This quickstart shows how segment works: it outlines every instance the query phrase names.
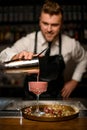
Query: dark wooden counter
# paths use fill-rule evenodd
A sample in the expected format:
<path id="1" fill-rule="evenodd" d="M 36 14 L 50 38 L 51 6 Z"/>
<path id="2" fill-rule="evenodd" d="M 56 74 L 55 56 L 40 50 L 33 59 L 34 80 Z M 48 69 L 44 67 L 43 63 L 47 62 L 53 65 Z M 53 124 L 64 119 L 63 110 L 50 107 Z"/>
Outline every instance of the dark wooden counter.
<path id="1" fill-rule="evenodd" d="M 18 118 L 0 118 L 0 130 L 23 130 L 21 129 L 26 130 L 87 130 L 87 119 L 86 117 L 82 118 L 78 118 L 78 117 L 76 118 L 71 120 L 58 122 L 41 122 L 28 120 L 23 118 L 22 120 L 22 124 L 20 124 L 20 119 Z"/>
<path id="2" fill-rule="evenodd" d="M 13 117 L 0 117 L 0 130 L 23 130 L 21 129 L 26 130 L 87 130 L 87 109 L 82 109 L 79 114 L 78 117 L 75 118 L 70 120 L 65 121 L 49 122 L 45 122 L 35 121 L 24 119 L 23 117 L 19 116 Z M 70 99 L 70 101 L 75 101 L 73 100 L 77 101 L 78 104 L 78 101 L 82 101 L 80 102 L 83 103 L 86 107 L 87 105 L 87 99 Z M 20 101 L 20 104 L 22 100 L 19 100 L 18 104 Z M 6 116 L 6 114 L 4 115 Z"/>

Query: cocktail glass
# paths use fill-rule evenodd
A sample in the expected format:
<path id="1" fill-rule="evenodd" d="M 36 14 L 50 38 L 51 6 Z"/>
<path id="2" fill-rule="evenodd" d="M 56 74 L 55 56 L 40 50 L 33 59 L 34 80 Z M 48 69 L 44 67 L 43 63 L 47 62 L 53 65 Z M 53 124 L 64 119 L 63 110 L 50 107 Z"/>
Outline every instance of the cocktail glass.
<path id="1" fill-rule="evenodd" d="M 29 91 L 33 92 L 37 97 L 36 101 L 37 99 L 37 102 L 36 109 L 34 113 L 33 114 L 37 116 L 40 116 L 44 114 L 44 112 L 41 112 L 39 108 L 39 97 L 41 93 L 42 95 L 42 93 L 47 91 L 47 89 L 48 83 L 43 81 L 30 81 L 28 84 L 29 88 Z"/>

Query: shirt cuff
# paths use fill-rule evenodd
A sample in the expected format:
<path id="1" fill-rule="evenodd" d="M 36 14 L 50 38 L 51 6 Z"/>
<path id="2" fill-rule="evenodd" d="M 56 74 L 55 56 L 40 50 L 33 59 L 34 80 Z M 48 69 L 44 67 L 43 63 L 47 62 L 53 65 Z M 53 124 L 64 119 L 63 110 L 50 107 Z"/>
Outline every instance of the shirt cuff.
<path id="1" fill-rule="evenodd" d="M 80 82 L 82 78 L 83 74 L 81 73 L 74 73 L 72 77 L 72 79 L 77 81 Z"/>

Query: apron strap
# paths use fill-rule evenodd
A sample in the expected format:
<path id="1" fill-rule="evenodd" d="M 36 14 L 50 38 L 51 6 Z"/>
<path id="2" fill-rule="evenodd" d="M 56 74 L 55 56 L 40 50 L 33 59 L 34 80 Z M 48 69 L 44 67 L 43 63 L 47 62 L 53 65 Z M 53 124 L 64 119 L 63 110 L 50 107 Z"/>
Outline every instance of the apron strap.
<path id="1" fill-rule="evenodd" d="M 38 31 L 36 31 L 35 36 L 35 43 L 34 50 L 34 54 L 38 53 L 37 52 L 37 35 Z"/>
<path id="2" fill-rule="evenodd" d="M 61 45 L 62 41 L 61 37 L 61 33 L 59 33 L 59 55 L 61 55 Z"/>

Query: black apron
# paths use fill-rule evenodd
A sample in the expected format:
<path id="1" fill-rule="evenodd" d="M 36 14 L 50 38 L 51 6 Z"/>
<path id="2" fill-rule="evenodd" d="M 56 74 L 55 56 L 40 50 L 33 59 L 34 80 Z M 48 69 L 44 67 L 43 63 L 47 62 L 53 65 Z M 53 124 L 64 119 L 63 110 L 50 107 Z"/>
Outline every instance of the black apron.
<path id="1" fill-rule="evenodd" d="M 61 33 L 59 36 L 59 55 L 49 56 L 44 56 L 39 59 L 40 68 L 40 72 L 39 79 L 41 81 L 47 81 L 48 83 L 47 92 L 41 94 L 40 97 L 42 99 L 46 99 L 44 98 L 50 99 L 61 98 L 61 90 L 64 84 L 64 80 L 63 73 L 65 66 L 64 59 L 63 61 L 63 56 L 61 54 L 61 43 L 62 45 L 61 38 Z M 37 79 L 37 74 L 31 74 L 33 75 L 28 76 L 30 75 L 26 75 L 25 82 L 24 81 L 25 94 L 26 96 L 32 98 L 33 96 L 34 100 L 36 98 L 35 94 L 34 94 L 31 92 L 29 92 L 28 87 L 28 82 L 31 81 L 36 81 Z M 37 31 L 35 37 L 35 43 L 34 52 L 36 55 L 37 51 Z"/>

